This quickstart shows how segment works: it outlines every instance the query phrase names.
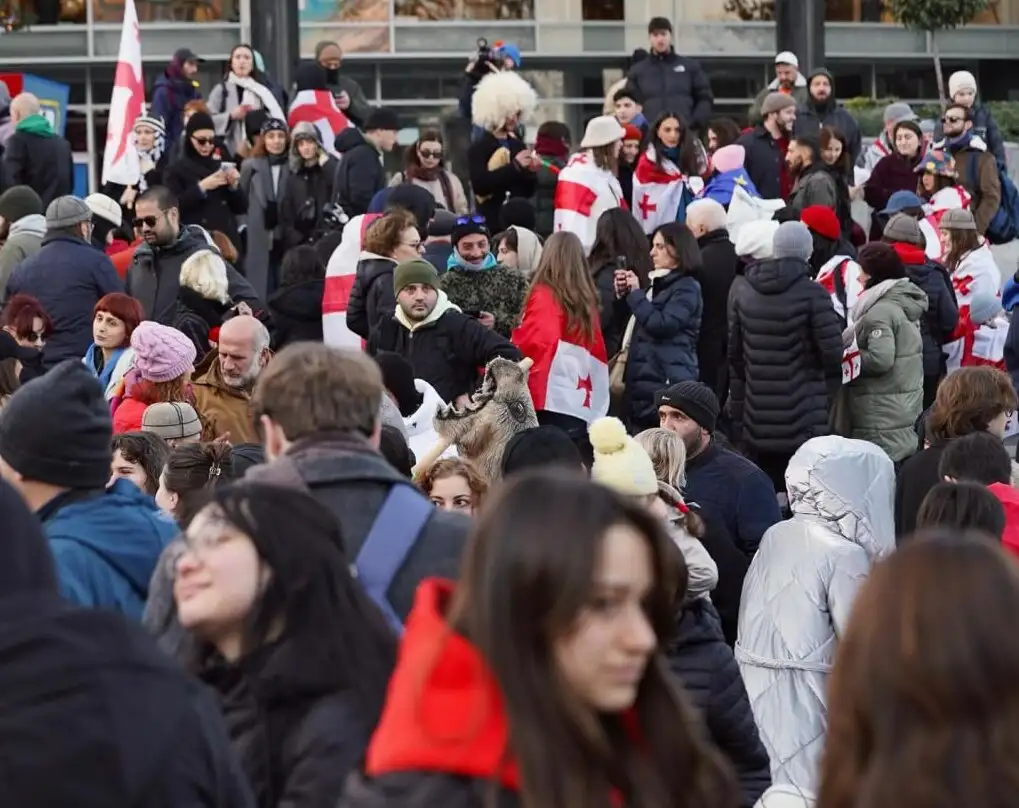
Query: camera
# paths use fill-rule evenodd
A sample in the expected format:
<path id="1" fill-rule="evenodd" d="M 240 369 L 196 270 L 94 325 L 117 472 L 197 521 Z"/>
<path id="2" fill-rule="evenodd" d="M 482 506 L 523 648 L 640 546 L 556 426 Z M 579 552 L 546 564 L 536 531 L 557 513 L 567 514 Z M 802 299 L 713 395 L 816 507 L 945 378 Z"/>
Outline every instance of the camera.
<path id="1" fill-rule="evenodd" d="M 341 205 L 334 202 L 324 205 L 322 215 L 322 223 L 323 227 L 334 230 L 342 230 L 349 221 L 350 217 L 346 212 Z"/>
<path id="2" fill-rule="evenodd" d="M 502 69 L 502 61 L 497 52 L 490 47 L 486 38 L 479 38 L 477 41 L 477 54 L 476 59 L 469 73 L 471 77 L 475 82 L 479 81 L 485 76 L 492 72 L 488 65 L 493 65 L 498 69 Z"/>

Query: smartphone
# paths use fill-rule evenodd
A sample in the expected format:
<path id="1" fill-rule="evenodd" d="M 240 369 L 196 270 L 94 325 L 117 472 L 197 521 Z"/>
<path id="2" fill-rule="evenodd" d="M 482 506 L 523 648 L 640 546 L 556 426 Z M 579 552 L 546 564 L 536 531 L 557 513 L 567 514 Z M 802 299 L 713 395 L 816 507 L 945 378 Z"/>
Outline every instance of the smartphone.
<path id="1" fill-rule="evenodd" d="M 220 167 L 220 171 L 224 172 L 224 173 L 232 170 L 236 170 L 236 164 L 232 162 L 228 161 L 222 161 Z"/>
<path id="2" fill-rule="evenodd" d="M 626 271 L 628 267 L 628 262 L 626 256 L 620 255 L 615 257 L 615 271 L 618 272 L 622 271 Z"/>

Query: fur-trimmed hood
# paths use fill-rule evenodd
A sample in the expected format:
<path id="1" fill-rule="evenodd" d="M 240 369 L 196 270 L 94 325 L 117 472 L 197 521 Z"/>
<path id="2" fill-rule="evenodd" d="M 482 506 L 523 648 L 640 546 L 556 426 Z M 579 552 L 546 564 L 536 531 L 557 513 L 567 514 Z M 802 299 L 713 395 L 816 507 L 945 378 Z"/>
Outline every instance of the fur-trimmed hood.
<path id="1" fill-rule="evenodd" d="M 329 155 L 321 142 L 321 134 L 314 124 L 307 122 L 299 122 L 293 129 L 291 135 L 291 142 L 289 154 L 289 166 L 292 172 L 298 172 L 305 162 L 298 152 L 298 144 L 301 139 L 313 139 L 317 146 L 319 166 L 324 166 L 329 159 Z"/>
<path id="2" fill-rule="evenodd" d="M 533 87 L 516 71 L 502 71 L 484 77 L 476 86 L 471 102 L 472 120 L 474 124 L 488 131 L 493 131 L 501 127 L 508 117 L 518 114 L 522 120 L 532 116 L 537 104 L 537 95 Z"/>

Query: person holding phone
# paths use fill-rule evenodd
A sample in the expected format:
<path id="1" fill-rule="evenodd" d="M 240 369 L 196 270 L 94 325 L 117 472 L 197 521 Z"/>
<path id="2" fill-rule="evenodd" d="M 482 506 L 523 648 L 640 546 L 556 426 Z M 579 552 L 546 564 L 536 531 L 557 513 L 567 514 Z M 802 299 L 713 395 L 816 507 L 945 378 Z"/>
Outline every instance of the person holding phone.
<path id="1" fill-rule="evenodd" d="M 219 231 L 225 234 L 235 246 L 239 243 L 236 216 L 246 213 L 246 197 L 239 187 L 240 175 L 234 162 L 223 160 L 222 150 L 217 144 L 212 117 L 207 113 L 198 111 L 193 114 L 186 125 L 182 156 L 168 166 L 164 175 L 164 184 L 178 197 L 182 224 L 200 225 L 208 231 Z"/>

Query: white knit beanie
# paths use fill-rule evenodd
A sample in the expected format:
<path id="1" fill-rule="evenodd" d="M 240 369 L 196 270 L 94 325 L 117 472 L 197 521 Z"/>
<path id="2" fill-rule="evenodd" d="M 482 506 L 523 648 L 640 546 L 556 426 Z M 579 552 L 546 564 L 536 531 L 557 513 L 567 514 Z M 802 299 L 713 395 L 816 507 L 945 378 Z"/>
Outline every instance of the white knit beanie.
<path id="1" fill-rule="evenodd" d="M 963 90 L 971 90 L 975 95 L 977 92 L 977 83 L 973 74 L 968 71 L 957 71 L 951 75 L 948 82 L 949 94 L 949 98 L 953 100 L 957 93 Z"/>
<path id="2" fill-rule="evenodd" d="M 774 254 L 774 237 L 781 223 L 774 220 L 759 220 L 741 224 L 734 242 L 734 249 L 737 256 L 743 258 L 751 258 L 755 260 L 763 260 L 772 258 Z"/>
<path id="3" fill-rule="evenodd" d="M 619 419 L 611 417 L 602 417 L 589 426 L 589 436 L 594 452 L 594 462 L 590 473 L 593 480 L 621 494 L 631 496 L 642 496 L 657 495 L 659 488 L 653 462 L 644 448 L 627 434 L 625 427 Z"/>

